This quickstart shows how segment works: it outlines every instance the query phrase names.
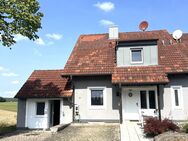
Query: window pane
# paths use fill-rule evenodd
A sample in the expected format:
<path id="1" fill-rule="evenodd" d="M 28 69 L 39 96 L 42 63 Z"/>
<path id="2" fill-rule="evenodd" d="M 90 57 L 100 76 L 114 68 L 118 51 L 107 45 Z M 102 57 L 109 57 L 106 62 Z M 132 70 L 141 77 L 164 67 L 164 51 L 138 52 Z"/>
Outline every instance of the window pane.
<path id="1" fill-rule="evenodd" d="M 140 91 L 140 95 L 141 103 L 141 109 L 147 109 L 147 102 L 146 91 Z"/>
<path id="2" fill-rule="evenodd" d="M 178 90 L 176 90 L 178 89 L 174 90 L 175 98 L 175 105 L 178 106 L 179 106 L 179 99 L 178 94 Z"/>
<path id="3" fill-rule="evenodd" d="M 152 109 L 156 109 L 156 102 L 155 95 L 155 91 L 149 91 L 149 108 Z"/>
<path id="4" fill-rule="evenodd" d="M 45 103 L 43 102 L 38 102 L 37 105 L 37 110 L 36 114 L 39 115 L 44 115 Z"/>
<path id="5" fill-rule="evenodd" d="M 142 61 L 142 53 L 141 52 L 143 51 L 139 50 L 131 50 L 132 56 L 132 62 L 138 62 Z"/>
<path id="6" fill-rule="evenodd" d="M 103 90 L 91 90 L 91 105 L 103 105 Z"/>

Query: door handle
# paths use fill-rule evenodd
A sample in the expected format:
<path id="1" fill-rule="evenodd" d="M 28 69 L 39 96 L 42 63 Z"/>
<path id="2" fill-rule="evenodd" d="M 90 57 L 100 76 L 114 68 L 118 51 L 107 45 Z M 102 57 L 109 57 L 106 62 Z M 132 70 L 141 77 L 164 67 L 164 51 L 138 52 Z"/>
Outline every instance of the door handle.
<path id="1" fill-rule="evenodd" d="M 137 107 L 138 106 L 138 102 L 136 102 Z"/>

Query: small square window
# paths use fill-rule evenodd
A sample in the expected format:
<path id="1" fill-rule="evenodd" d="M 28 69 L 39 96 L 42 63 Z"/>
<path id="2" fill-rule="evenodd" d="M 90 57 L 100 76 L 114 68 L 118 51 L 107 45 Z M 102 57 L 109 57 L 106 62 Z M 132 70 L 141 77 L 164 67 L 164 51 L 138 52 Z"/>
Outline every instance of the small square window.
<path id="1" fill-rule="evenodd" d="M 46 102 L 37 102 L 36 115 L 44 115 L 45 103 Z"/>
<path id="2" fill-rule="evenodd" d="M 91 105 L 94 106 L 102 106 L 103 104 L 103 90 L 91 90 Z"/>
<path id="3" fill-rule="evenodd" d="M 131 62 L 134 63 L 142 63 L 143 62 L 142 49 L 131 49 Z"/>

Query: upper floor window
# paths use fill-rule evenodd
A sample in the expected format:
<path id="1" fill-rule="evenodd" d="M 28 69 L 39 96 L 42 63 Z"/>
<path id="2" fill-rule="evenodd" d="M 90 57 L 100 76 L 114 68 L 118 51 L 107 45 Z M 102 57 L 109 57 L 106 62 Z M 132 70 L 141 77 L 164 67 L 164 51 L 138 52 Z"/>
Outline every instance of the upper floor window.
<path id="1" fill-rule="evenodd" d="M 131 63 L 143 63 L 143 49 L 141 48 L 131 48 L 131 56 L 130 54 L 131 58 Z"/>

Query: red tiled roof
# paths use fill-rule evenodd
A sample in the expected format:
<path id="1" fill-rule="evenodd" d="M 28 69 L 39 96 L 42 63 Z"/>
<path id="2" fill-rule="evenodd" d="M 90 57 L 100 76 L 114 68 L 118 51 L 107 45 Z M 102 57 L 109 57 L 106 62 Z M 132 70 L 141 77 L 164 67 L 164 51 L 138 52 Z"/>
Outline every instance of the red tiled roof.
<path id="1" fill-rule="evenodd" d="M 141 66 L 137 67 L 127 67 L 125 68 L 121 67 L 117 67 L 114 69 L 114 73 L 112 75 L 112 83 L 119 83 L 130 84 L 137 83 L 135 84 L 150 83 L 167 83 L 168 81 L 167 75 L 164 72 L 164 68 L 160 66 L 156 66 L 144 67 Z"/>
<path id="2" fill-rule="evenodd" d="M 129 32 L 119 33 L 119 41 L 130 41 L 147 40 L 151 40 L 155 39 L 158 40 L 158 50 L 159 58 L 158 63 L 159 61 L 159 66 L 128 67 L 120 68 L 116 67 L 115 59 L 115 55 L 116 41 L 108 39 L 108 34 L 81 35 L 78 40 L 71 55 L 66 64 L 64 70 L 62 74 L 65 75 L 89 75 L 98 74 L 96 75 L 103 74 L 112 74 L 112 82 L 115 83 L 159 83 L 164 83 L 168 82 L 167 73 L 171 73 L 188 72 L 188 35 L 184 34 L 182 38 L 182 43 L 178 43 L 173 39 L 171 34 L 170 34 L 165 30 L 159 30 L 155 31 L 135 32 Z"/>
<path id="3" fill-rule="evenodd" d="M 19 91 L 15 97 L 18 98 L 44 98 L 48 97 L 49 98 L 64 97 L 68 97 L 72 96 L 72 92 L 70 83 L 68 83 L 68 79 L 64 77 L 61 76 L 62 70 L 37 70 L 35 71 L 34 71 L 26 82 Z"/>
<path id="4" fill-rule="evenodd" d="M 119 41 L 130 41 L 145 40 L 149 40 L 160 39 L 167 40 L 172 39 L 172 36 L 165 30 L 158 30 L 154 31 L 149 31 L 141 32 L 143 31 L 139 32 L 123 32 L 119 33 Z"/>
<path id="5" fill-rule="evenodd" d="M 107 34 L 100 34 L 98 35 L 81 35 L 74 48 L 65 66 L 63 73 L 65 75 L 76 75 L 95 74 L 110 74 L 113 72 L 115 57 L 115 47 L 114 43 L 116 43 L 109 40 Z"/>

